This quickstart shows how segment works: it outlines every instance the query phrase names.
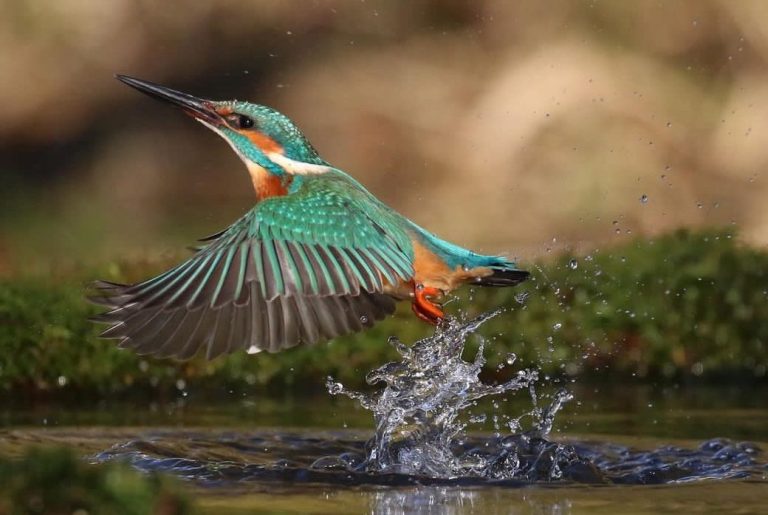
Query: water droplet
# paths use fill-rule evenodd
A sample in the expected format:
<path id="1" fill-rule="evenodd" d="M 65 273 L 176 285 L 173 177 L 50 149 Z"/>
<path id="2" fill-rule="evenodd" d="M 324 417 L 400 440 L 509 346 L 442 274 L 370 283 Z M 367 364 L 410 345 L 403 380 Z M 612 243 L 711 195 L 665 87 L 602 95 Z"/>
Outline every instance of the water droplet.
<path id="1" fill-rule="evenodd" d="M 517 359 L 517 355 L 514 353 L 510 353 L 506 355 L 505 361 L 507 365 L 513 365 L 514 363 Z"/>
<path id="2" fill-rule="evenodd" d="M 672 127 L 672 123 L 671 122 L 667 122 L 666 125 L 667 129 L 668 128 Z"/>
<path id="3" fill-rule="evenodd" d="M 366 315 L 362 315 L 361 317 L 360 315 L 360 320 L 363 325 L 365 325 L 369 323 L 369 319 Z"/>
<path id="4" fill-rule="evenodd" d="M 62 376 L 58 376 L 57 381 L 58 386 L 63 387 L 67 384 L 68 381 L 66 376 L 60 375 Z"/>
<path id="5" fill-rule="evenodd" d="M 574 270 L 578 268 L 578 261 L 575 259 L 571 259 L 568 264 L 569 268 L 574 269 Z"/>
<path id="6" fill-rule="evenodd" d="M 469 422 L 472 423 L 477 424 L 485 422 L 487 417 L 485 414 L 481 414 L 474 416 L 470 417 Z"/>
<path id="7" fill-rule="evenodd" d="M 341 394 L 344 390 L 343 385 L 339 382 L 334 381 L 332 377 L 328 375 L 326 382 L 326 387 L 328 392 L 332 395 L 336 395 Z"/>
<path id="8" fill-rule="evenodd" d="M 254 354 L 258 353 L 262 351 L 263 350 L 253 344 L 251 344 L 246 351 L 248 355 L 249 354 Z"/>
<path id="9" fill-rule="evenodd" d="M 556 331 L 560 330 L 562 327 L 562 323 L 558 322 L 553 325 L 553 330 Z"/>
<path id="10" fill-rule="evenodd" d="M 644 204 L 648 202 L 648 196 L 645 194 L 643 194 L 640 198 L 640 202 Z"/>

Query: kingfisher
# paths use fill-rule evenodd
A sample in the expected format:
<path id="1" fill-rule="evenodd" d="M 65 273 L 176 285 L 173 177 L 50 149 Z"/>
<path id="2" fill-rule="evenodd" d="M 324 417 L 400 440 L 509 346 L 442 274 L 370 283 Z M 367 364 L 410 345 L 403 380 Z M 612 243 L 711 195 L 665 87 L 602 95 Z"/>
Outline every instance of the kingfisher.
<path id="1" fill-rule="evenodd" d="M 181 108 L 184 112 L 223 138 L 245 164 L 255 191 L 255 206 L 227 229 L 203 239 L 190 258 L 158 276 L 132 285 L 97 280 L 92 300 L 109 309 L 93 319 L 109 325 L 100 336 L 119 340 L 119 346 L 144 354 L 188 360 L 203 349 L 208 360 L 241 349 L 253 354 L 261 351 L 276 352 L 302 344 L 307 345 L 364 330 L 394 312 L 396 301 L 410 300 L 415 316 L 430 324 L 438 324 L 446 317 L 439 300 L 462 284 L 495 287 L 514 286 L 529 276 L 504 257 L 478 254 L 437 237 L 383 203 L 347 173 L 326 162 L 289 118 L 267 106 L 237 100 L 217 101 L 200 98 L 136 78 L 116 74 L 118 80 L 146 94 Z"/>

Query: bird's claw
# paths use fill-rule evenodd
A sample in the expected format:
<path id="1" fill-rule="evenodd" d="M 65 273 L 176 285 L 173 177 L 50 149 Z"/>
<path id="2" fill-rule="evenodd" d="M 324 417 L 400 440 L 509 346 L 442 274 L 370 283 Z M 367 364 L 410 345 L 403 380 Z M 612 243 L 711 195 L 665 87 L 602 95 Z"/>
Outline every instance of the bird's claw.
<path id="1" fill-rule="evenodd" d="M 432 325 L 437 325 L 444 320 L 445 315 L 439 304 L 432 302 L 431 298 L 440 296 L 444 293 L 439 289 L 418 284 L 414 288 L 414 299 L 412 304 L 412 308 L 415 314 L 422 320 Z"/>

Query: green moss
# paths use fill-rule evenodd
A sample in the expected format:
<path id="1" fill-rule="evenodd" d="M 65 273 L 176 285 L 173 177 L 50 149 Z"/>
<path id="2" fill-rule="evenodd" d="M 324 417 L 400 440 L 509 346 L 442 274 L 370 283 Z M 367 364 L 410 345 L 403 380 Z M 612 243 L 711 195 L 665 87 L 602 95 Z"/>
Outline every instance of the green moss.
<path id="1" fill-rule="evenodd" d="M 768 253 L 739 244 L 725 231 L 697 232 L 680 231 L 655 239 L 638 239 L 626 245 L 581 257 L 565 255 L 545 265 L 535 277 L 535 285 L 524 307 L 495 322 L 495 329 L 504 335 L 504 342 L 517 352 L 521 347 L 526 358 L 537 361 L 553 356 L 552 363 L 586 375 L 596 372 L 616 372 L 658 376 L 703 375 L 763 376 L 768 358 L 768 325 L 762 322 L 768 317 Z M 493 303 L 510 304 L 514 292 L 500 291 L 488 299 Z"/>
<path id="2" fill-rule="evenodd" d="M 563 255 L 533 267 L 533 280 L 515 289 L 480 289 L 448 307 L 455 311 L 461 307 L 474 313 L 505 305 L 511 309 L 484 327 L 484 335 L 496 335 L 488 352 L 491 364 L 499 363 L 508 352 L 515 352 L 526 366 L 538 365 L 545 373 L 578 375 L 633 374 L 663 378 L 690 376 L 764 377 L 768 354 L 768 268 L 768 253 L 739 244 L 725 231 L 678 232 L 651 240 L 640 239 L 586 256 Z M 175 389 L 179 380 L 208 387 L 258 384 L 297 390 L 321 383 L 321 378 L 331 374 L 351 385 L 359 385 L 367 370 L 395 356 L 386 339 L 393 334 L 408 342 L 428 334 L 430 328 L 414 319 L 405 305 L 396 316 L 369 331 L 312 348 L 295 349 L 278 355 L 238 353 L 209 363 L 199 358 L 186 363 L 140 357 L 96 337 L 98 329 L 85 319 L 98 310 L 84 301 L 86 278 L 104 277 L 104 271 L 80 271 L 60 279 L 21 278 L 0 281 L 0 388 L 8 392 L 77 391 L 97 394 Z M 141 270 L 109 266 L 106 277 L 118 280 L 150 275 L 161 268 L 156 264 Z M 529 294 L 523 305 L 515 300 L 522 291 Z"/>
<path id="3" fill-rule="evenodd" d="M 68 448 L 32 448 L 20 459 L 0 459 L 0 515 L 23 514 L 39 514 L 108 513 L 118 515 L 138 515 L 151 514 L 178 515 L 191 513 L 190 504 L 174 481 L 154 473 L 142 474 L 125 464 L 115 462 L 99 465 L 90 465 L 79 459 Z"/>

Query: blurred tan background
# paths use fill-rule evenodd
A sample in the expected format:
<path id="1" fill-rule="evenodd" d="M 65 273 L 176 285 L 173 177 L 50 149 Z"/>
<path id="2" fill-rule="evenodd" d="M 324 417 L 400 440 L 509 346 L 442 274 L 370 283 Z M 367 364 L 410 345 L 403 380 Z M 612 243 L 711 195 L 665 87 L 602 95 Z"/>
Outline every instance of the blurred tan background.
<path id="1" fill-rule="evenodd" d="M 294 119 L 327 160 L 356 177 L 392 206 L 447 238 L 483 250 L 530 259 L 563 246 L 590 249 L 638 234 L 653 234 L 681 226 L 736 225 L 745 240 L 761 245 L 768 243 L 768 190 L 764 174 L 768 153 L 768 1 L 520 1 L 486 0 L 347 1 L 219 0 L 180 3 L 143 0 L 3 0 L 0 19 L 0 174 L 0 273 L 11 273 L 47 263 L 92 262 L 175 252 L 195 239 L 224 227 L 250 207 L 253 197 L 245 170 L 225 143 L 185 116 L 116 82 L 113 73 L 126 73 L 211 99 L 239 98 L 274 106 Z"/>

